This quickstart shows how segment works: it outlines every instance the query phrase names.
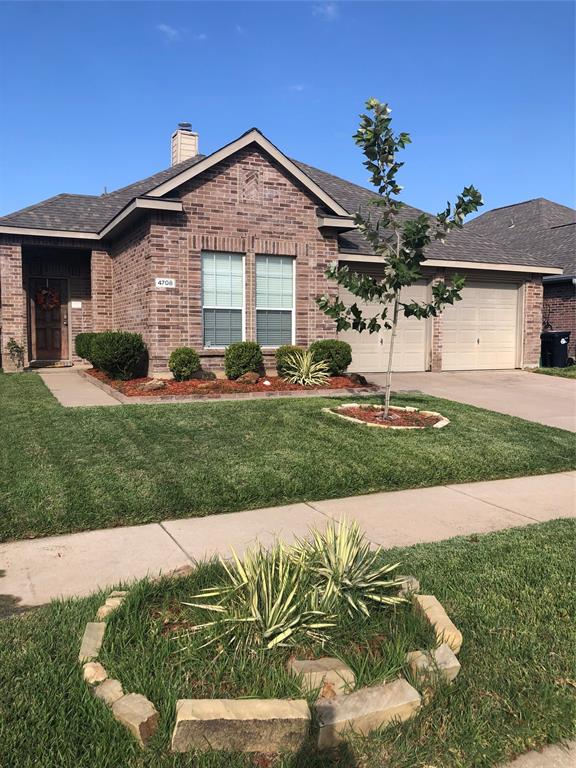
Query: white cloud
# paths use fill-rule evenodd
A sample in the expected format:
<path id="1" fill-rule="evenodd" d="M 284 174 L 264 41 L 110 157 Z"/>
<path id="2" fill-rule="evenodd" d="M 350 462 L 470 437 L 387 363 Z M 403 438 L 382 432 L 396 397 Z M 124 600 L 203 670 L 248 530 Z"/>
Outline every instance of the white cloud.
<path id="1" fill-rule="evenodd" d="M 246 35 L 246 31 L 244 27 L 238 24 L 237 24 L 235 28 L 236 33 L 240 36 L 244 36 Z"/>
<path id="2" fill-rule="evenodd" d="M 305 90 L 306 86 L 303 84 L 293 84 L 288 86 L 288 90 L 295 92 L 301 92 Z"/>
<path id="3" fill-rule="evenodd" d="M 339 10 L 338 5 L 334 2 L 328 2 L 318 5 L 314 5 L 312 11 L 313 15 L 318 17 L 326 21 L 332 21 L 339 17 Z"/>
<path id="4" fill-rule="evenodd" d="M 167 41 L 174 41 L 180 38 L 180 31 L 177 29 L 167 24 L 164 23 L 157 25 L 156 29 L 164 36 Z"/>
<path id="5" fill-rule="evenodd" d="M 194 34 L 194 40 L 199 41 L 203 41 L 207 39 L 208 37 L 209 36 L 205 33 L 197 33 L 199 34 Z"/>

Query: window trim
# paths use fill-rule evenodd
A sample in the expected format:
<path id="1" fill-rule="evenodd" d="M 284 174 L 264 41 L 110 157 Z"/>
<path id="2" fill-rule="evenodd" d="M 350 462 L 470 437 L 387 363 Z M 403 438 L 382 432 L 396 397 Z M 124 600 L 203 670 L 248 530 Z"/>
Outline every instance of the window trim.
<path id="1" fill-rule="evenodd" d="M 256 259 L 260 256 L 286 258 L 292 259 L 292 307 L 288 310 L 285 308 L 263 307 L 259 309 L 262 311 L 291 311 L 291 345 L 296 345 L 296 273 L 297 261 L 296 257 L 288 256 L 281 254 L 276 254 L 260 253 L 255 255 L 254 272 L 254 293 L 255 313 L 254 317 L 255 323 L 255 336 L 257 342 L 257 314 L 259 310 L 257 303 L 257 287 L 256 264 Z M 268 345 L 261 345 L 263 350 L 277 350 L 281 345 L 272 346 Z"/>
<path id="2" fill-rule="evenodd" d="M 202 260 L 205 254 L 224 254 L 232 256 L 240 256 L 242 260 L 242 308 L 205 305 L 203 299 L 204 285 L 202 263 L 201 261 L 201 313 L 202 343 L 202 350 L 225 350 L 228 346 L 205 346 L 205 333 L 204 310 L 216 310 L 221 309 L 230 311 L 240 309 L 241 313 L 241 321 L 242 341 L 246 341 L 246 254 L 229 251 L 213 251 L 208 249 L 201 251 L 201 260 Z"/>

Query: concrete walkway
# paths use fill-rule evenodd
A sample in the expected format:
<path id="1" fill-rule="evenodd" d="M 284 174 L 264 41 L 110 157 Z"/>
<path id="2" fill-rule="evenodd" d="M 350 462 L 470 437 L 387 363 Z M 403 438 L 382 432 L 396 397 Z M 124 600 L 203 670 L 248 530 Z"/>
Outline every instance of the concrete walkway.
<path id="1" fill-rule="evenodd" d="M 435 396 L 452 400 L 519 417 L 528 420 L 576 432 L 576 381 L 557 377 L 516 370 L 512 371 L 475 371 L 430 373 L 393 373 L 392 386 L 394 391 L 418 391 Z M 371 381 L 378 384 L 384 384 L 384 374 L 366 374 Z"/>
<path id="2" fill-rule="evenodd" d="M 54 396 L 64 407 L 96 406 L 117 406 L 122 404 L 107 393 L 95 386 L 86 378 L 80 375 L 77 370 L 70 368 L 56 368 L 52 369 L 40 369 L 39 374 L 43 381 Z"/>
<path id="3" fill-rule="evenodd" d="M 62 536 L 0 544 L 0 614 L 45 603 L 56 597 L 85 596 L 99 588 L 167 571 L 213 555 L 228 555 L 231 545 L 240 553 L 258 541 L 268 545 L 277 537 L 288 542 L 307 533 L 310 526 L 323 527 L 328 519 L 357 519 L 372 543 L 388 547 L 443 540 L 454 536 L 482 533 L 564 517 L 576 517 L 576 471 L 556 474 L 383 493 L 196 518 L 167 521 L 157 524 L 107 529 Z"/>

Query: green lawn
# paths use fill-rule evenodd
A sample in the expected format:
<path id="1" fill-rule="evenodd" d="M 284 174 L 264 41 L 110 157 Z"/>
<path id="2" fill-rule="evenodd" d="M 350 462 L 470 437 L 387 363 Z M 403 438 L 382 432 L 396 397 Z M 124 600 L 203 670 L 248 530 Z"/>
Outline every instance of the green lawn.
<path id="1" fill-rule="evenodd" d="M 571 367 L 557 368 L 541 368 L 529 369 L 535 373 L 553 376 L 557 376 L 565 378 L 576 379 L 576 366 L 569 366 Z"/>
<path id="2" fill-rule="evenodd" d="M 307 398 L 210 403 L 151 405 L 66 409 L 59 405 L 36 374 L 0 375 L 0 541 L 207 514 L 379 491 L 552 472 L 576 467 L 576 436 L 569 432 L 427 396 L 409 395 L 395 398 L 395 402 L 439 410 L 453 422 L 445 429 L 398 433 L 361 427 L 321 412 L 321 408 L 337 400 Z"/>
<path id="3" fill-rule="evenodd" d="M 439 597 L 465 638 L 459 657 L 463 668 L 453 687 L 441 689 L 412 721 L 360 740 L 330 756 L 306 755 L 273 763 L 279 768 L 489 768 L 530 749 L 574 737 L 576 730 L 576 590 L 573 545 L 576 535 L 576 521 L 561 520 L 483 536 L 473 536 L 386 552 L 386 560 L 402 560 L 401 571 L 418 576 L 424 590 Z M 158 632 L 163 613 L 154 610 L 188 596 L 213 575 L 205 569 L 180 582 L 140 583 L 110 621 L 101 657 L 110 673 L 118 675 L 127 689 L 144 693 L 160 708 L 160 729 L 146 752 L 135 745 L 100 702 L 95 701 L 82 680 L 77 654 L 85 622 L 91 620 L 104 595 L 74 601 L 58 602 L 0 623 L 0 765 L 12 768 L 253 768 L 252 759 L 232 754 L 170 755 L 169 739 L 173 724 L 175 699 L 181 695 L 259 693 L 293 695 L 289 681 L 271 673 L 258 654 L 241 670 L 207 665 L 204 654 L 174 655 L 174 648 Z M 384 636 L 379 652 L 384 660 L 378 669 L 372 662 L 366 682 L 391 676 L 395 665 L 394 638 Z M 368 639 L 370 627 L 359 622 L 355 634 L 360 645 Z M 405 625 L 403 637 L 418 644 L 418 627 Z"/>

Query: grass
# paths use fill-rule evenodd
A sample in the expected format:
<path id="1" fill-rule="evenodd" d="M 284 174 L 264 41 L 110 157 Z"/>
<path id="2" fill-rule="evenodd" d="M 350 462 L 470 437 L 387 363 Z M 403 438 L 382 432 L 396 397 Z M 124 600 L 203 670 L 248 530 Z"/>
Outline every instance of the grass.
<path id="1" fill-rule="evenodd" d="M 555 367 L 547 368 L 541 368 L 529 369 L 535 373 L 566 378 L 572 379 L 576 379 L 576 366 L 568 366 L 570 367 L 559 368 Z"/>
<path id="2" fill-rule="evenodd" d="M 334 398 L 283 399 L 212 403 L 120 406 L 112 408 L 62 408 L 36 374 L 0 374 L 0 541 L 231 511 L 374 492 L 569 470 L 576 466 L 576 436 L 569 432 L 429 396 L 408 394 L 394 398 L 395 403 L 440 411 L 452 421 L 448 428 L 418 432 L 397 432 L 359 427 L 322 412 L 321 407 L 339 402 Z"/>
<path id="3" fill-rule="evenodd" d="M 425 591 L 437 595 L 463 633 L 462 671 L 452 687 L 440 689 L 412 721 L 351 742 L 335 754 L 319 756 L 312 751 L 276 762 L 274 768 L 489 768 L 531 749 L 574 737 L 576 729 L 576 588 L 573 555 L 576 521 L 562 520 L 481 536 L 473 536 L 386 552 L 386 560 L 402 560 L 402 572 L 417 575 Z M 159 732 L 145 752 L 136 746 L 82 682 L 77 653 L 85 622 L 91 619 L 104 596 L 61 602 L 0 622 L 0 674 L 3 692 L 0 702 L 0 765 L 21 768 L 246 768 L 256 765 L 251 758 L 235 754 L 173 755 L 168 750 L 176 697 L 184 695 L 294 695 L 294 683 L 280 670 L 281 654 L 268 664 L 256 656 L 236 665 L 212 665 L 197 648 L 182 656 L 173 652 L 176 645 L 163 634 L 182 596 L 213 580 L 213 565 L 180 582 L 139 583 L 110 623 L 101 658 L 111 673 L 119 676 L 128 690 L 144 692 L 161 710 Z M 405 646 L 425 641 L 421 628 L 403 613 L 395 647 L 388 613 L 356 627 L 354 638 L 345 629 L 338 637 L 339 646 L 351 648 L 349 658 L 366 684 L 393 675 Z M 353 653 L 353 640 L 360 645 L 380 633 L 386 636 L 367 663 Z"/>

